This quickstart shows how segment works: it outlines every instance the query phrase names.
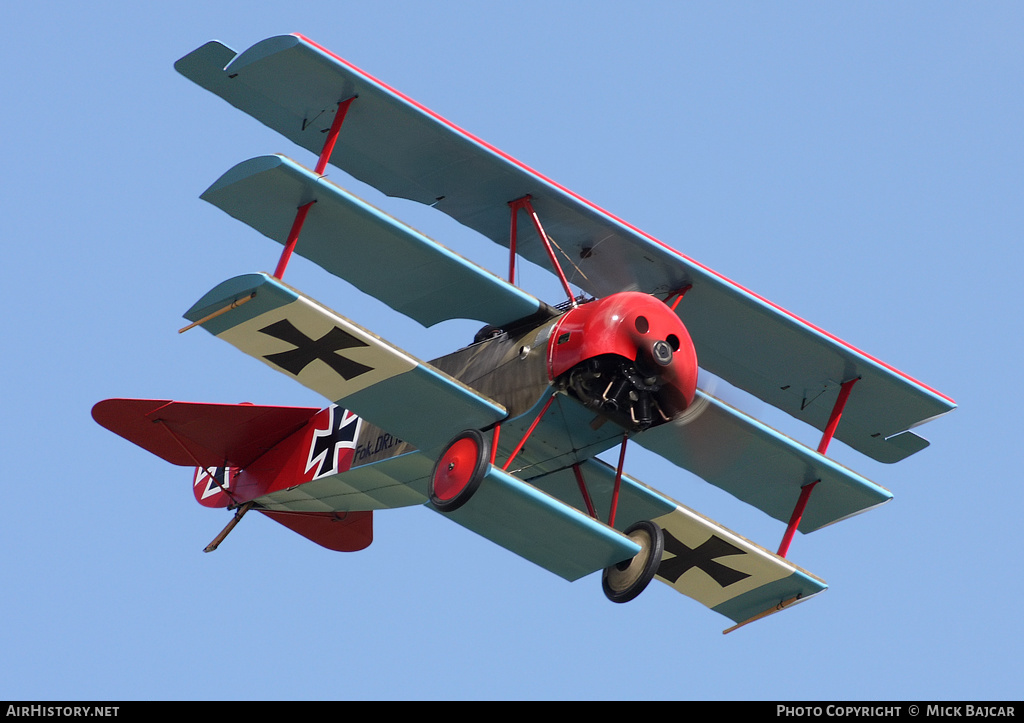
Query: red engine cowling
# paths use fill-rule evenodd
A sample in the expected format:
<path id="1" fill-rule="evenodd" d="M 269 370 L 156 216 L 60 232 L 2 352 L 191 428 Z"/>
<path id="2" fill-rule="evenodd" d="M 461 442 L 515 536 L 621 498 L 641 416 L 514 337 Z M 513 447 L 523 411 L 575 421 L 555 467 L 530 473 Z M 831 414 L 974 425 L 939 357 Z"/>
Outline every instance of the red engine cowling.
<path id="1" fill-rule="evenodd" d="M 549 376 L 580 401 L 628 429 L 641 430 L 668 421 L 691 404 L 695 395 L 697 378 L 697 358 L 690 336 L 682 322 L 670 308 L 658 299 L 639 292 L 623 292 L 573 308 L 564 314 L 553 329 L 548 348 Z"/>

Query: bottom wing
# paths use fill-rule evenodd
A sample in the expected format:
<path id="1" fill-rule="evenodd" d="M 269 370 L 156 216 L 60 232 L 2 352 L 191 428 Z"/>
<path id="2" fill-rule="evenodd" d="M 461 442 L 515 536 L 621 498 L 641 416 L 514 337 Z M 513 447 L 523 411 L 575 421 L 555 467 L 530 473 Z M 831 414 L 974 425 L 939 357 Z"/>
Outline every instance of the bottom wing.
<path id="1" fill-rule="evenodd" d="M 398 456 L 356 467 L 344 472 L 323 477 L 304 483 L 273 490 L 255 500 L 263 510 L 325 514 L 386 509 L 425 504 L 427 500 L 427 482 L 435 461 L 421 452 L 409 452 Z"/>
<path id="2" fill-rule="evenodd" d="M 623 530 L 639 520 L 651 520 L 662 528 L 665 538 L 665 549 L 656 579 L 740 625 L 827 590 L 826 583 L 783 558 L 763 548 L 664 495 L 627 476 L 622 476 L 615 527 Z M 609 508 L 614 486 L 615 470 L 599 460 L 590 460 L 579 466 L 593 505 L 601 513 Z M 574 473 L 570 468 L 530 480 L 531 484 L 582 510 L 585 504 Z"/>
<path id="3" fill-rule="evenodd" d="M 678 504 L 675 510 L 653 521 L 662 527 L 665 538 L 665 549 L 656 579 L 732 620 L 739 625 L 759 618 L 824 591 L 828 587 L 824 582 L 791 563 L 688 508 Z"/>
<path id="4" fill-rule="evenodd" d="M 640 551 L 639 546 L 625 535 L 535 487 L 491 465 L 479 488 L 468 503 L 444 516 L 530 561 L 567 580 L 572 581 L 634 556 Z"/>
<path id="5" fill-rule="evenodd" d="M 439 449 L 464 428 L 487 428 L 507 416 L 504 407 L 483 396 L 443 372 L 415 358 L 268 274 L 250 274 L 232 278 L 211 290 L 185 314 L 186 318 L 275 370 L 291 378 L 428 454 Z"/>

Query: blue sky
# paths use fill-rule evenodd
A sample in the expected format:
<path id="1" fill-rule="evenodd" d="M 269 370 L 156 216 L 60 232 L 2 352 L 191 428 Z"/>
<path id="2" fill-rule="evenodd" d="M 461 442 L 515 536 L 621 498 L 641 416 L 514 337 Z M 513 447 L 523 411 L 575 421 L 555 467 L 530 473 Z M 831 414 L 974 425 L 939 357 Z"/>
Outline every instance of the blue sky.
<path id="1" fill-rule="evenodd" d="M 6 39 L 0 48 L 6 171 L 0 183 L 5 242 L 3 459 L 5 504 L 0 524 L 0 699 L 414 698 L 1020 699 L 1021 579 L 1019 436 L 1021 329 L 1019 296 L 1024 179 L 1024 7 L 1015 3 L 648 3 L 628 7 L 618 3 L 340 2 L 302 7 L 280 2 L 73 5 L 43 1 L 5 10 Z M 829 454 L 895 493 L 892 504 L 794 541 L 789 558 L 828 581 L 831 589 L 809 603 L 723 637 L 729 621 L 657 584 L 627 606 L 606 602 L 596 576 L 568 584 L 421 507 L 377 514 L 374 545 L 359 554 L 330 553 L 260 516 L 249 516 L 214 554 L 201 553 L 228 518 L 193 502 L 189 470 L 172 467 L 95 425 L 88 412 L 95 401 L 118 396 L 313 406 L 322 400 L 198 330 L 179 337 L 180 314 L 215 284 L 237 274 L 273 268 L 280 248 L 197 198 L 224 170 L 251 156 L 280 151 L 310 166 L 308 154 L 173 72 L 173 61 L 213 37 L 241 50 L 266 36 L 298 31 L 578 193 L 738 282 L 956 399 L 961 408 L 920 430 L 933 446 L 896 466 L 877 465 L 835 442 Z M 453 324 L 425 331 L 299 258 L 289 267 L 287 281 L 423 359 L 465 345 L 476 325 Z M 768 548 L 777 546 L 784 526 L 633 446 L 628 472 Z M 333 180 L 498 273 L 505 254 L 437 212 L 385 198 L 334 171 Z M 740 398 L 746 409 L 813 446 L 818 435 Z M 527 289 L 556 302 L 561 294 L 541 270 L 527 268 L 521 276 Z"/>

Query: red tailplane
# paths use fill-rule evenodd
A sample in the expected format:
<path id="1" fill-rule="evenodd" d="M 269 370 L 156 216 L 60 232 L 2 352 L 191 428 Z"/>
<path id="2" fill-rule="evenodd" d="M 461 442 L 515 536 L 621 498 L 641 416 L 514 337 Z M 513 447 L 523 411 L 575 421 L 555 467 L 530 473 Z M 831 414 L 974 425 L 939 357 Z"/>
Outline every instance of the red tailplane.
<path id="1" fill-rule="evenodd" d="M 173 402 L 169 400 L 108 399 L 93 406 L 93 418 L 104 427 L 173 464 L 194 467 L 193 490 L 198 503 L 208 507 L 236 507 L 274 491 L 305 483 L 312 479 L 348 470 L 352 459 L 359 419 L 339 408 L 318 408 Z M 261 510 L 265 515 L 330 550 L 354 551 L 366 548 L 372 541 L 372 511 L 336 512 L 300 512 Z M 324 445 L 322 441 L 344 427 L 351 428 L 349 444 Z"/>

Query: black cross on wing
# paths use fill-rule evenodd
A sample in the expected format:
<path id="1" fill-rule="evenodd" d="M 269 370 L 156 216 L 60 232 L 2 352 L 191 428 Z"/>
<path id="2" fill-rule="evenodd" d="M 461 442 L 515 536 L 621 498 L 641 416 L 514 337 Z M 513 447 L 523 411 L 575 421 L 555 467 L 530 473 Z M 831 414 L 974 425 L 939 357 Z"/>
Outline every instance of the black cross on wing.
<path id="1" fill-rule="evenodd" d="M 692 549 L 672 536 L 668 531 L 664 529 L 665 553 L 672 553 L 676 556 L 661 561 L 657 575 L 674 583 L 686 572 L 692 568 L 697 567 L 713 579 L 723 588 L 747 578 L 749 574 L 739 571 L 716 562 L 716 558 L 745 554 L 746 552 L 714 534 L 702 544 Z"/>
<path id="2" fill-rule="evenodd" d="M 374 369 L 337 353 L 344 349 L 364 347 L 369 345 L 336 326 L 318 339 L 312 339 L 299 330 L 286 318 L 259 330 L 262 333 L 293 345 L 294 349 L 264 356 L 263 358 L 295 376 L 299 375 L 309 364 L 316 360 L 324 362 L 347 381 Z"/>

